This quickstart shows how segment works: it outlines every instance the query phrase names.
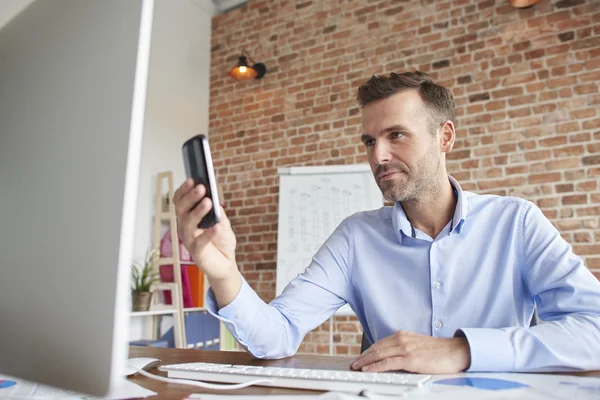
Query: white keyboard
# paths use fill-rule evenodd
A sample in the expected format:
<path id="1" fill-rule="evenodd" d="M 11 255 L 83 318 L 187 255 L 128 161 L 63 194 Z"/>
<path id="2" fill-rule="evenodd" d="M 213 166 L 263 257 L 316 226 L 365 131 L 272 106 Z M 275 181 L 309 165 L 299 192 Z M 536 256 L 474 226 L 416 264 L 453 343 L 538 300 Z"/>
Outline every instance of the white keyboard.
<path id="1" fill-rule="evenodd" d="M 364 390 L 381 394 L 404 394 L 421 387 L 431 376 L 406 373 L 374 373 L 355 371 L 345 371 L 310 369 L 269 367 L 206 363 L 197 363 L 189 363 L 166 365 L 160 366 L 159 370 L 167 372 L 169 377 L 224 383 L 242 383 L 258 379 L 268 379 L 268 381 L 257 383 L 257 385 L 301 389 L 358 393 Z"/>

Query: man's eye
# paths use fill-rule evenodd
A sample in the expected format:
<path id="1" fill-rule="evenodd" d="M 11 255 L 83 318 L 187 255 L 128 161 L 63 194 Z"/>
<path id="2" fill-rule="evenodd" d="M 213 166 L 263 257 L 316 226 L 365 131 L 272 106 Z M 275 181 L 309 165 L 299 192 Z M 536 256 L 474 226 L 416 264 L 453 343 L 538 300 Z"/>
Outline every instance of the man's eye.
<path id="1" fill-rule="evenodd" d="M 374 139 L 368 138 L 370 139 L 365 139 L 363 142 L 365 146 L 369 147 L 373 145 L 374 145 L 375 141 Z"/>
<path id="2" fill-rule="evenodd" d="M 393 137 L 391 138 L 398 138 L 404 135 L 402 132 L 392 132 L 391 136 Z"/>

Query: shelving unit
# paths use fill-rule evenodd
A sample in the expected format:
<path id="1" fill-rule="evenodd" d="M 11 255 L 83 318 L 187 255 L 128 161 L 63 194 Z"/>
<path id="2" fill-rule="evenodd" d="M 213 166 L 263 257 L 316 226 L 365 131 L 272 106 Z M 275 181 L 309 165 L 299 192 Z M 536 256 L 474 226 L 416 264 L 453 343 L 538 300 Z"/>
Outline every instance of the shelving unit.
<path id="1" fill-rule="evenodd" d="M 171 343 L 177 348 L 210 348 L 218 350 L 222 341 L 223 331 L 220 321 L 208 314 L 205 307 L 184 307 L 184 289 L 182 275 L 182 269 L 195 264 L 191 261 L 182 261 L 182 255 L 180 249 L 175 209 L 172 200 L 174 192 L 173 175 L 171 171 L 157 173 L 156 181 L 155 214 L 153 226 L 153 247 L 161 250 L 161 255 L 153 267 L 154 272 L 159 275 L 161 266 L 172 266 L 173 282 L 162 282 L 154 285 L 150 311 L 130 313 L 131 317 L 147 317 L 151 318 L 152 341 L 161 339 Z M 171 250 L 161 249 L 161 233 L 164 226 L 168 225 Z M 173 331 L 161 332 L 160 321 L 163 316 L 173 316 Z M 163 304 L 161 293 L 165 290 L 171 290 L 171 304 Z M 201 277 L 203 280 L 201 297 L 205 298 L 208 285 L 205 277 Z M 166 196 L 169 201 L 165 204 L 163 200 Z M 166 253 L 169 257 L 162 257 Z"/>
<path id="2" fill-rule="evenodd" d="M 158 173 L 156 178 L 155 213 L 153 232 L 153 244 L 154 248 L 160 249 L 161 241 L 161 227 L 164 222 L 168 223 L 171 236 L 172 250 L 172 257 L 159 257 L 157 262 L 154 267 L 154 271 L 158 276 L 160 265 L 173 265 L 173 271 L 174 283 L 167 284 L 163 283 L 155 285 L 159 291 L 165 285 L 175 286 L 171 292 L 174 340 L 175 347 L 180 348 L 186 348 L 186 340 L 181 273 L 181 266 L 178 241 L 175 209 L 172 201 L 168 201 L 167 207 L 169 211 L 164 211 L 162 202 L 163 196 L 163 185 L 165 180 L 167 185 L 167 198 L 172 200 L 174 192 L 173 176 L 171 171 Z M 152 322 L 152 335 L 156 336 L 159 329 L 157 317 L 153 315 Z M 159 292 L 155 291 L 153 297 L 153 305 L 158 303 Z"/>
<path id="3" fill-rule="evenodd" d="M 159 265 L 170 265 L 174 264 L 174 258 L 172 257 L 161 257 L 159 260 Z M 178 261 L 180 265 L 195 265 L 193 262 L 180 260 Z"/>
<path id="4" fill-rule="evenodd" d="M 152 297 L 149 311 L 138 311 L 130 312 L 130 316 L 134 317 L 139 316 L 153 316 L 174 314 L 180 311 L 178 306 L 177 299 L 179 299 L 178 292 L 179 290 L 175 284 L 163 283 L 159 283 L 152 286 Z M 161 304 L 158 300 L 159 291 L 163 290 L 168 290 L 172 291 L 172 297 L 176 299 L 175 303 L 171 305 Z"/>
<path id="5" fill-rule="evenodd" d="M 142 311 L 136 312 L 132 312 L 131 311 L 130 316 L 135 317 L 147 316 L 166 315 L 172 314 L 177 311 L 175 311 L 171 309 L 159 309 L 157 310 Z"/>
<path id="6" fill-rule="evenodd" d="M 183 308 L 183 311 L 186 312 L 191 312 L 204 311 L 208 310 L 204 307 L 193 307 L 189 308 Z"/>

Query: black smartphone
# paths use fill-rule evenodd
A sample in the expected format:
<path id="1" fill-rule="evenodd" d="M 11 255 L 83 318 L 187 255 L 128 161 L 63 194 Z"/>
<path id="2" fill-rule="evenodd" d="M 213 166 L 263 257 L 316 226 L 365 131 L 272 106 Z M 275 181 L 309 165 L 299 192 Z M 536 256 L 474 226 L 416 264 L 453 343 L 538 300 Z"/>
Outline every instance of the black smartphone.
<path id="1" fill-rule="evenodd" d="M 192 178 L 195 186 L 202 184 L 206 187 L 207 192 L 206 196 L 212 200 L 213 207 L 209 212 L 201 221 L 197 227 L 204 229 L 208 228 L 220 221 L 221 214 L 216 181 L 212 161 L 208 140 L 204 135 L 200 134 L 186 141 L 182 147 L 185 170 L 187 178 Z"/>

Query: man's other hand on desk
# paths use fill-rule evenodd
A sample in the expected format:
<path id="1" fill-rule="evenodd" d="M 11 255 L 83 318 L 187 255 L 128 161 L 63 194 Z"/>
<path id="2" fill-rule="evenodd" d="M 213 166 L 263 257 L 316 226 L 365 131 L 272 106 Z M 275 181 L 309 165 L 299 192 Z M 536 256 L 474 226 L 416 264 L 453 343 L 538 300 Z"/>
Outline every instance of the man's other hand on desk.
<path id="1" fill-rule="evenodd" d="M 368 372 L 381 372 L 395 370 L 402 370 L 415 373 L 435 374 L 454 373 L 466 370 L 470 365 L 470 349 L 466 338 L 462 337 L 452 338 L 439 338 L 421 335 L 413 332 L 399 331 L 374 344 L 352 362 L 351 368 Z"/>

